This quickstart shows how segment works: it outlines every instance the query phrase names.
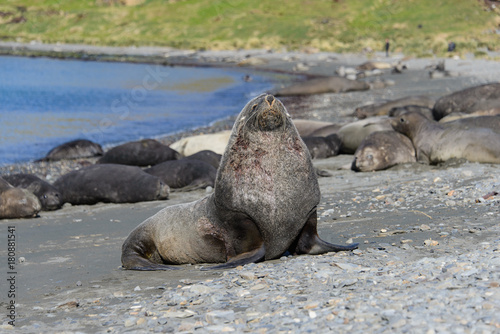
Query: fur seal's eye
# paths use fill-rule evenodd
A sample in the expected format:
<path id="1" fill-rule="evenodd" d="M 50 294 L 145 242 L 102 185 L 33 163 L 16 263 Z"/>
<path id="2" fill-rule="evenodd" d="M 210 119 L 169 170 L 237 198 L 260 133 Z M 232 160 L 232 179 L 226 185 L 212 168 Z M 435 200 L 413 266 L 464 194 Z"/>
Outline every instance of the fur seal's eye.
<path id="1" fill-rule="evenodd" d="M 43 198 L 46 199 L 47 199 L 47 195 L 43 195 Z"/>
<path id="2" fill-rule="evenodd" d="M 404 118 L 400 118 L 400 122 L 403 123 L 405 122 Z"/>

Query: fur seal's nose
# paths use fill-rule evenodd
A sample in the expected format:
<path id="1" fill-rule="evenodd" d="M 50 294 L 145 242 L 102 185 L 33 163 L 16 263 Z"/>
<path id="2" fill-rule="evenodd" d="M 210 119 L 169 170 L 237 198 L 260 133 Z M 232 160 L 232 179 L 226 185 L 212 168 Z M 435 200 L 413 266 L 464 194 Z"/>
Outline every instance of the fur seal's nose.
<path id="1" fill-rule="evenodd" d="M 271 108 L 272 106 L 273 105 L 275 101 L 275 97 L 272 95 L 267 95 L 265 98 L 266 101 Z"/>

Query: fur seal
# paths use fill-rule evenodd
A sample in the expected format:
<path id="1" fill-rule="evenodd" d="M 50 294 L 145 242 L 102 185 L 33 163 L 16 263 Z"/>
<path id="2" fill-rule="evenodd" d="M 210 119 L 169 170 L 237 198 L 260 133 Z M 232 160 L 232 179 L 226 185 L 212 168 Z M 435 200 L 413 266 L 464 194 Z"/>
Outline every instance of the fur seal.
<path id="1" fill-rule="evenodd" d="M 218 169 L 222 156 L 223 155 L 214 152 L 210 150 L 203 150 L 191 155 L 184 158 L 185 159 L 191 159 L 203 161 L 211 165 L 215 168 Z"/>
<path id="2" fill-rule="evenodd" d="M 425 96 L 409 96 L 398 99 L 390 101 L 370 104 L 356 108 L 353 115 L 361 119 L 368 118 L 366 117 L 381 116 L 387 115 L 392 108 L 408 106 L 410 105 L 426 107 L 432 109 L 435 103 L 435 99 Z"/>
<path id="3" fill-rule="evenodd" d="M 304 137 L 302 138 L 308 149 L 310 153 L 312 159 L 322 159 L 338 155 L 342 144 L 340 137 L 336 134 L 333 134 L 326 137 Z"/>
<path id="4" fill-rule="evenodd" d="M 489 129 L 483 128 L 468 129 L 456 128 L 450 128 L 448 129 L 438 122 L 428 120 L 423 115 L 413 112 L 408 112 L 402 114 L 391 121 L 393 128 L 397 131 L 409 137 L 412 141 L 416 151 L 417 161 L 426 163 L 435 164 L 454 158 L 458 159 L 463 158 L 469 161 L 487 163 L 500 163 L 500 135 Z"/>
<path id="5" fill-rule="evenodd" d="M 437 121 L 453 112 L 470 113 L 495 108 L 493 107 L 500 108 L 500 83 L 491 83 L 472 87 L 462 90 L 453 93 L 442 97 L 436 101 L 433 110 L 434 117 Z"/>
<path id="6" fill-rule="evenodd" d="M 169 188 L 159 178 L 144 172 L 139 167 L 114 164 L 97 164 L 73 171 L 61 176 L 53 185 L 61 192 L 64 201 L 75 205 L 88 204 L 95 204 L 99 202 L 124 203 L 133 203 L 143 201 L 147 201 L 167 199 L 169 194 Z"/>
<path id="7" fill-rule="evenodd" d="M 192 190 L 201 188 L 205 188 L 209 186 L 213 187 L 216 178 L 217 168 L 203 161 L 184 158 L 186 159 L 166 161 L 144 170 L 147 173 L 158 177 L 171 188 L 185 188 L 182 190 Z"/>
<path id="8" fill-rule="evenodd" d="M 112 148 L 104 154 L 102 158 L 97 162 L 101 164 L 119 164 L 135 166 L 150 166 L 158 164 L 165 161 L 178 159 L 182 157 L 178 152 L 167 146 L 153 139 L 143 139 L 145 140 L 136 141 L 123 144 Z"/>
<path id="9" fill-rule="evenodd" d="M 98 156 L 102 155 L 103 151 L 102 146 L 98 144 L 88 140 L 82 139 L 77 139 L 60 145 L 56 147 L 49 151 L 47 155 L 43 158 L 35 161 L 37 162 L 48 161 L 55 161 L 69 159 L 73 159 L 86 158 Z"/>
<path id="10" fill-rule="evenodd" d="M 411 141 L 409 138 L 393 130 L 388 131 L 380 131 L 369 134 L 361 143 L 354 154 L 354 158 L 351 169 L 355 171 L 367 172 L 386 169 L 395 165 L 412 162 L 416 162 L 415 150 Z"/>
<path id="11" fill-rule="evenodd" d="M 216 152 L 214 153 L 223 154 L 229 139 L 231 131 L 222 131 L 217 133 L 200 135 L 183 138 L 177 141 L 169 146 L 184 156 L 188 156 L 196 153 L 203 150 L 210 150 Z"/>
<path id="12" fill-rule="evenodd" d="M 336 93 L 354 91 L 362 91 L 370 89 L 370 86 L 366 83 L 362 81 L 352 80 L 346 78 L 333 76 L 334 77 L 330 77 L 311 79 L 277 90 L 274 94 L 276 96 L 292 96 L 307 95 L 327 93 Z"/>
<path id="13" fill-rule="evenodd" d="M 288 251 L 292 254 L 318 254 L 332 251 L 351 250 L 356 248 L 357 244 L 342 246 L 332 245 L 320 239 L 317 234 L 317 217 L 316 208 L 320 199 L 319 186 L 309 153 L 282 103 L 271 95 L 263 94 L 248 102 L 239 115 L 233 127 L 230 139 L 218 170 L 214 193 L 194 202 L 167 207 L 145 221 L 132 231 L 122 246 L 122 264 L 124 268 L 138 270 L 165 270 L 173 268 L 168 264 L 205 263 L 224 263 L 210 269 L 229 268 L 253 262 L 277 258 Z"/>
<path id="14" fill-rule="evenodd" d="M 26 189 L 35 195 L 39 200 L 42 206 L 42 210 L 46 211 L 55 210 L 59 209 L 62 205 L 62 196 L 58 190 L 53 186 L 47 182 L 41 179 L 35 175 L 29 174 L 15 174 L 11 175 L 2 177 L 8 182 L 15 187 Z"/>
<path id="15" fill-rule="evenodd" d="M 1 177 L 0 178 L 0 219 L 27 218 L 35 217 L 41 209 L 41 204 L 37 197 L 32 193 L 25 189 L 18 188 L 14 187 Z"/>

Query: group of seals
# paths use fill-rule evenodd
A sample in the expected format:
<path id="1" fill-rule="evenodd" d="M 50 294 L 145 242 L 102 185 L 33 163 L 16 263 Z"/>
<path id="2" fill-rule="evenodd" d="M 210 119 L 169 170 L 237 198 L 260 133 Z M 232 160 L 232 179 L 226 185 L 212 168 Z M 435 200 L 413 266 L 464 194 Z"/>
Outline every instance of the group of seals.
<path id="1" fill-rule="evenodd" d="M 405 135 L 411 139 L 415 148 L 417 161 L 427 163 L 434 164 L 446 161 L 454 158 L 458 159 L 463 158 L 469 161 L 487 163 L 500 163 L 500 135 L 489 129 L 485 128 L 479 128 L 471 129 L 456 127 L 447 127 L 437 122 L 429 120 L 419 113 L 415 112 L 406 112 L 393 119 L 391 123 L 395 130 Z"/>
<path id="2" fill-rule="evenodd" d="M 352 250 L 358 245 L 339 246 L 327 243 L 318 237 L 316 228 L 317 220 L 316 208 L 320 199 L 320 191 L 309 153 L 282 103 L 273 96 L 264 94 L 250 101 L 242 110 L 235 123 L 218 171 L 213 193 L 195 202 L 167 207 L 145 221 L 132 231 L 122 246 L 122 264 L 124 268 L 138 270 L 169 270 L 173 264 L 198 263 L 224 263 L 212 268 L 230 268 L 252 262 L 277 258 L 288 251 L 293 254 L 317 254 L 331 251 Z"/>
<path id="3" fill-rule="evenodd" d="M 35 175 L 29 174 L 12 174 L 14 175 L 2 176 L 5 180 L 15 187 L 23 188 L 29 191 L 35 195 L 39 200 L 42 206 L 42 210 L 47 211 L 59 209 L 63 204 L 62 200 L 62 196 L 58 190 L 53 186 L 47 182 L 41 179 Z"/>

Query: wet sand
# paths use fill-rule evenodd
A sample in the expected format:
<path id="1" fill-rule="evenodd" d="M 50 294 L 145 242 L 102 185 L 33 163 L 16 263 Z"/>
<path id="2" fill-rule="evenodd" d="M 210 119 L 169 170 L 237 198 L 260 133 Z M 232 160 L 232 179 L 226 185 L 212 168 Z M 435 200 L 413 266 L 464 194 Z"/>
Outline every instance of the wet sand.
<path id="1" fill-rule="evenodd" d="M 90 206 L 66 206 L 61 210 L 41 213 L 38 219 L 0 220 L 1 235 L 6 238 L 7 226 L 16 226 L 16 259 L 24 258 L 24 262 L 16 264 L 17 276 L 16 300 L 17 308 L 16 328 L 24 325 L 36 331 L 36 324 L 48 324 L 71 314 L 72 318 L 85 320 L 78 329 L 91 332 L 106 330 L 100 323 L 92 323 L 93 314 L 101 312 L 95 307 L 101 303 L 110 307 L 114 304 L 134 301 L 128 295 L 135 287 L 140 286 L 134 293 L 153 300 L 158 290 L 192 281 L 199 281 L 223 276 L 223 271 L 200 271 L 198 265 L 181 266 L 179 270 L 164 272 L 143 272 L 125 271 L 120 268 L 121 245 L 130 231 L 138 224 L 164 207 L 194 200 L 206 195 L 204 190 L 185 193 L 172 193 L 169 200 L 131 204 L 101 204 Z M 371 173 L 357 173 L 339 168 L 351 162 L 352 156 L 343 155 L 333 158 L 314 161 L 315 165 L 330 172 L 333 176 L 319 179 L 322 197 L 318 210 L 319 222 L 318 228 L 321 238 L 334 243 L 360 242 L 360 251 L 392 245 L 400 247 L 408 242 L 416 250 L 405 260 L 410 261 L 456 251 L 450 247 L 460 240 L 461 252 L 476 248 L 480 242 L 497 239 L 500 214 L 500 201 L 498 195 L 483 201 L 479 198 L 494 190 L 500 192 L 500 168 L 496 165 L 459 162 L 436 166 L 413 164 L 398 166 L 388 170 Z M 287 98 L 281 99 L 294 118 L 347 122 L 356 106 L 378 100 L 425 94 L 436 97 L 467 87 L 490 81 L 500 73 L 500 64 L 481 60 L 447 60 L 447 69 L 458 72 L 461 76 L 430 80 L 425 66 L 437 63 L 437 59 L 410 59 L 402 61 L 410 67 L 402 74 L 392 74 L 387 69 L 381 78 L 394 80 L 395 86 L 361 92 L 326 94 L 299 99 Z M 200 65 L 233 66 L 248 56 L 261 58 L 265 61 L 252 66 L 264 69 L 292 72 L 299 62 L 308 68 L 303 74 L 332 74 L 339 65 L 354 66 L 367 60 L 366 56 L 358 55 L 275 53 L 260 51 L 208 52 L 195 54 L 189 53 L 178 57 L 176 61 Z M 67 302 L 77 300 L 81 306 L 73 310 L 57 307 Z M 4 308 L 8 303 L 6 286 L 2 284 L 0 303 Z M 392 58 L 379 60 L 394 62 L 403 56 L 397 55 Z M 7 258 L 7 251 L 3 248 L 0 253 L 3 259 Z M 429 243 L 425 240 L 436 240 L 439 244 Z M 3 260 L 4 273 L 7 265 Z"/>

